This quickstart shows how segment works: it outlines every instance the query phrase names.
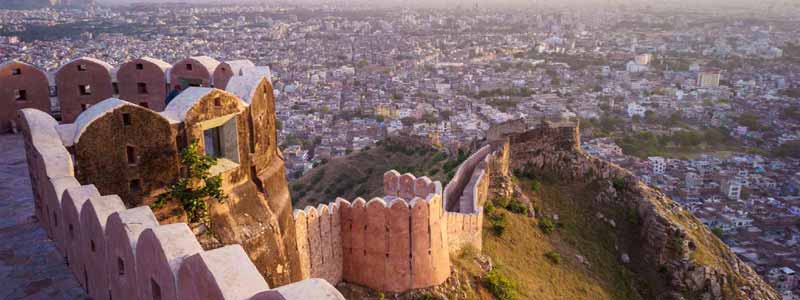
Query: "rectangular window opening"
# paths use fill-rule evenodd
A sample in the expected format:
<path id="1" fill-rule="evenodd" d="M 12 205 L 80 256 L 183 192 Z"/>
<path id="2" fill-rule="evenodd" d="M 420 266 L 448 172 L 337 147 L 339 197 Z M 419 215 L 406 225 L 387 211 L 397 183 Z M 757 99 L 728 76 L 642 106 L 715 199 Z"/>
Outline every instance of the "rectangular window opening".
<path id="1" fill-rule="evenodd" d="M 136 193 L 140 192 L 142 188 L 141 185 L 141 180 L 139 179 L 133 179 L 135 180 L 131 180 L 129 184 L 130 190 L 130 192 Z"/>
<path id="2" fill-rule="evenodd" d="M 122 114 L 123 120 L 123 125 L 126 126 L 130 126 L 132 124 L 131 117 L 129 113 L 124 113 Z"/>
<path id="3" fill-rule="evenodd" d="M 118 271 L 118 275 L 122 276 L 125 275 L 125 265 L 123 259 L 120 257 L 118 257 L 117 261 Z"/>
<path id="4" fill-rule="evenodd" d="M 112 84 L 113 93 L 116 95 L 119 95 L 119 88 L 118 83 L 115 82 L 113 83 Z"/>
<path id="5" fill-rule="evenodd" d="M 137 90 L 139 94 L 144 94 L 144 95 L 148 94 L 147 84 L 145 83 L 137 83 Z"/>
<path id="6" fill-rule="evenodd" d="M 215 127 L 207 130 L 204 132 L 204 136 L 205 148 L 206 155 L 213 157 L 217 157 L 217 158 L 222 156 L 222 147 L 220 129 L 219 127 Z"/>
<path id="7" fill-rule="evenodd" d="M 92 94 L 92 92 L 91 85 L 79 85 L 79 92 L 81 96 L 87 96 Z"/>
<path id="8" fill-rule="evenodd" d="M 216 107 L 220 107 L 222 106 L 221 102 L 221 98 L 219 97 L 215 97 L 214 100 L 214 106 Z"/>
<path id="9" fill-rule="evenodd" d="M 186 64 L 186 68 L 188 71 L 192 71 L 193 69 L 193 65 L 191 64 Z"/>
<path id="10" fill-rule="evenodd" d="M 90 240 L 90 248 L 93 253 L 96 252 L 96 245 L 94 240 Z"/>
<path id="11" fill-rule="evenodd" d="M 80 71 L 87 71 L 87 65 L 83 64 L 80 64 L 77 66 L 77 70 Z"/>
<path id="12" fill-rule="evenodd" d="M 136 65 L 136 69 L 139 70 L 143 70 L 144 68 L 143 64 L 139 63 L 137 64 Z"/>
<path id="13" fill-rule="evenodd" d="M 137 151 L 136 147 L 132 146 L 126 146 L 126 152 L 127 160 L 129 165 L 136 165 L 138 162 L 138 158 Z"/>
<path id="14" fill-rule="evenodd" d="M 16 68 L 12 70 L 12 75 L 17 76 L 22 74 L 22 70 L 20 68 Z"/>
<path id="15" fill-rule="evenodd" d="M 28 100 L 27 95 L 27 91 L 25 90 L 14 90 L 14 93 L 15 101 L 26 101 Z"/>

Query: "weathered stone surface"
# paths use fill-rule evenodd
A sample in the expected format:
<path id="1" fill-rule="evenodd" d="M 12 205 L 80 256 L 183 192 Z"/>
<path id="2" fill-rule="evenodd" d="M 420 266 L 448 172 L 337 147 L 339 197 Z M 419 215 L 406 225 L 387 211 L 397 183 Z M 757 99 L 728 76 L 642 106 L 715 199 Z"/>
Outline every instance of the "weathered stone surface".
<path id="1" fill-rule="evenodd" d="M 31 182 L 26 168 L 23 142 L 23 138 L 18 135 L 0 135 L 0 171 L 0 232 L 0 282 L 0 299 L 45 299 L 64 300 L 85 299 L 87 296 L 64 262 L 63 255 L 57 250 L 53 241 L 48 239 L 46 231 L 34 217 L 34 202 L 30 187 Z"/>
<path id="2" fill-rule="evenodd" d="M 113 92 L 111 73 L 113 67 L 107 63 L 93 58 L 83 57 L 74 60 L 62 66 L 56 70 L 55 77 L 56 86 L 58 93 L 62 116 L 62 122 L 71 123 L 75 121 L 80 113 L 88 107 L 113 96 Z"/>
<path id="3" fill-rule="evenodd" d="M 87 185 L 78 187 L 69 188 L 65 190 L 62 203 L 63 221 L 62 234 L 66 256 L 71 270 L 83 287 L 87 289 L 88 273 L 86 266 L 89 261 L 89 254 L 84 251 L 83 238 L 83 230 L 80 218 L 83 204 L 91 198 L 101 196 L 93 185 Z"/>
<path id="4" fill-rule="evenodd" d="M 36 109 L 48 113 L 50 112 L 49 87 L 47 77 L 45 73 L 34 66 L 18 61 L 9 61 L 11 62 L 0 63 L 0 134 L 6 133 L 12 130 L 17 120 L 15 112 L 20 109 L 27 108 Z M 24 99 L 17 100 L 16 97 L 20 92 L 24 93 Z"/>
<path id="5" fill-rule="evenodd" d="M 178 283 L 179 299 L 235 300 L 244 300 L 249 299 L 258 293 L 270 288 L 255 267 L 251 264 L 247 255 L 240 245 L 232 245 L 200 253 L 187 257 L 181 265 L 178 277 Z"/>
<path id="6" fill-rule="evenodd" d="M 108 218 L 111 214 L 125 210 L 125 206 L 119 196 L 113 195 L 114 196 L 96 197 L 89 198 L 83 205 L 80 218 L 81 224 L 81 252 L 85 254 L 85 262 L 87 287 L 90 297 L 96 300 L 109 300 L 109 279 L 107 272 L 107 256 L 108 245 L 105 232 Z"/>
<path id="7" fill-rule="evenodd" d="M 639 265 L 648 266 L 634 269 L 642 274 L 653 274 L 660 269 L 667 271 L 666 289 L 656 291 L 660 297 L 682 299 L 684 295 L 705 295 L 713 300 L 734 299 L 773 300 L 780 296 L 711 233 L 705 226 L 674 202 L 661 193 L 636 180 L 630 172 L 615 165 L 588 155 L 580 149 L 579 129 L 574 125 L 557 125 L 543 124 L 539 127 L 520 133 L 513 133 L 508 136 L 510 151 L 511 169 L 548 174 L 565 180 L 586 181 L 605 181 L 609 187 L 595 197 L 595 203 L 606 206 L 614 206 L 621 210 L 635 211 L 640 219 L 639 234 L 628 238 L 638 239 L 630 246 L 620 249 L 621 253 L 636 253 L 636 256 L 622 255 L 621 260 L 634 266 Z M 702 246 L 707 255 L 714 255 L 720 265 L 709 265 L 692 259 L 692 253 Z M 618 226 L 617 221 L 603 217 L 604 221 L 614 228 Z M 729 278 L 734 278 L 736 282 L 728 282 Z M 658 274 L 650 278 L 660 278 Z"/>
<path id="8" fill-rule="evenodd" d="M 136 255 L 137 279 L 140 299 L 153 299 L 178 300 L 177 276 L 182 262 L 188 257 L 203 251 L 187 224 L 177 223 L 145 229 L 140 236 L 136 247 Z"/>
<path id="9" fill-rule="evenodd" d="M 106 259 L 106 275 L 109 283 L 108 287 L 112 299 L 134 300 L 138 299 L 138 286 L 136 260 L 136 248 L 140 235 L 144 230 L 159 226 L 158 221 L 148 206 L 143 206 L 114 213 L 109 216 L 106 225 L 106 237 L 108 245 Z"/>

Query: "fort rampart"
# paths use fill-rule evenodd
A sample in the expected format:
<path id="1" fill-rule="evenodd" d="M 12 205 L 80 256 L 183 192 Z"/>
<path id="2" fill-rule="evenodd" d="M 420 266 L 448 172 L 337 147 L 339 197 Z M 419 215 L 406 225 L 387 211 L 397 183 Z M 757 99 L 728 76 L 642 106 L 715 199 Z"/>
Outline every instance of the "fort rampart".
<path id="1" fill-rule="evenodd" d="M 384 196 L 367 201 L 359 197 L 351 202 L 340 198 L 331 203 L 295 211 L 294 216 L 298 249 L 303 278 L 320 277 L 335 284 L 342 281 L 359 284 L 382 291 L 399 292 L 442 284 L 450 276 L 450 256 L 468 245 L 480 250 L 483 215 L 482 204 L 488 196 L 489 175 L 487 168 L 493 155 L 491 146 L 486 146 L 469 157 L 461 166 L 448 186 L 456 211 L 445 210 L 447 189 L 443 189 L 441 183 L 425 177 L 418 178 L 411 174 L 401 174 L 393 170 L 386 172 L 383 179 Z"/>
<path id="2" fill-rule="evenodd" d="M 146 58 L 126 62 L 117 70 L 101 61 L 81 57 L 60 68 L 56 73 L 75 72 L 71 75 L 55 76 L 57 99 L 65 120 L 61 124 L 52 116 L 49 104 L 25 108 L 24 101 L 11 102 L 20 116 L 0 120 L 20 130 L 26 138 L 26 147 L 37 216 L 68 261 L 73 273 L 94 299 L 150 299 L 159 294 L 161 299 L 196 299 L 198 292 L 219 295 L 216 299 L 246 299 L 258 291 L 294 279 L 322 278 L 333 284 L 345 281 L 384 291 L 400 292 L 441 284 L 450 276 L 450 256 L 469 246 L 480 250 L 483 217 L 482 206 L 486 200 L 492 173 L 509 157 L 491 146 L 484 146 L 465 160 L 446 187 L 427 178 L 390 171 L 384 174 L 384 198 L 344 200 L 292 212 L 282 159 L 277 143 L 274 98 L 268 70 L 246 61 L 221 63 L 208 57 L 191 57 L 170 66 L 162 61 Z M 209 210 L 219 244 L 232 245 L 207 251 L 186 224 L 161 225 L 147 204 L 181 173 L 179 152 L 193 142 L 198 142 L 201 150 L 220 159 L 211 171 L 221 175 L 223 192 L 229 197 L 225 204 L 211 203 Z M 0 65 L 0 80 L 11 83 L 11 94 L 0 90 L 0 105 L 5 105 L 23 89 L 49 89 L 45 73 L 17 61 Z M 315 292 L 324 291 L 331 286 L 307 280 L 300 284 L 323 285 Z M 217 82 L 229 91 L 195 86 L 209 86 Z M 43 93 L 25 92 L 25 97 L 45 98 Z M 264 294 L 253 299 L 273 299 L 275 290 L 272 297 Z M 98 86 L 112 85 L 111 92 Z M 288 288 L 283 291 L 304 291 Z"/>
<path id="3" fill-rule="evenodd" d="M 65 255 L 71 271 L 93 299 L 309 299 L 314 295 L 329 295 L 312 299 L 344 299 L 333 287 L 317 280 L 309 280 L 272 290 L 261 275 L 241 246 L 233 244 L 205 252 L 186 223 L 160 225 L 149 207 L 144 206 L 128 209 L 118 195 L 102 195 L 92 184 L 82 185 L 76 178 L 69 154 L 56 130 L 58 122 L 48 114 L 34 109 L 24 109 L 19 112 L 18 122 L 24 138 L 37 216 L 61 253 Z"/>
<path id="4" fill-rule="evenodd" d="M 168 98 L 189 87 L 214 87 L 225 90 L 232 77 L 242 75 L 247 71 L 258 68 L 251 62 L 246 60 L 222 62 L 207 56 L 185 58 L 172 65 L 161 60 L 147 57 L 132 60 L 115 67 L 103 61 L 87 57 L 77 58 L 50 72 L 38 68 L 20 61 L 9 61 L 0 64 L 0 134 L 14 129 L 15 111 L 24 108 L 34 108 L 59 116 L 65 123 L 72 123 L 82 111 L 108 98 L 115 97 L 157 111 L 163 111 Z"/>

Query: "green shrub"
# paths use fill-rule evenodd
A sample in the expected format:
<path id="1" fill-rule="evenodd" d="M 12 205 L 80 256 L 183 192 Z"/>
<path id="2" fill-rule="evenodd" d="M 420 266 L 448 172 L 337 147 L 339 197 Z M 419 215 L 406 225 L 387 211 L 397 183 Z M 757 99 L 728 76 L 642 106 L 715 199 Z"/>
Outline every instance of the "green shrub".
<path id="1" fill-rule="evenodd" d="M 549 251 L 544 254 L 544 257 L 554 264 L 560 264 L 560 263 L 562 259 L 561 255 L 558 252 L 554 251 Z"/>
<path id="2" fill-rule="evenodd" d="M 484 205 L 484 213 L 489 214 L 493 213 L 495 209 L 495 207 L 492 201 L 487 201 Z"/>
<path id="3" fill-rule="evenodd" d="M 613 178 L 612 184 L 614 188 L 617 192 L 621 192 L 622 190 L 627 189 L 628 184 L 627 183 L 624 178 L 615 178 L 614 180 Z"/>
<path id="4" fill-rule="evenodd" d="M 497 268 L 494 269 L 488 273 L 485 279 L 485 283 L 488 290 L 499 300 L 512 300 L 517 299 L 516 287 L 516 283 L 511 280 L 497 271 Z"/>
<path id="5" fill-rule="evenodd" d="M 718 238 L 722 239 L 724 234 L 724 231 L 721 229 L 723 228 L 715 227 L 711 229 L 712 233 L 718 237 Z"/>
<path id="6" fill-rule="evenodd" d="M 440 300 L 440 298 L 431 294 L 425 293 L 426 294 L 421 294 L 414 297 L 414 300 Z"/>
<path id="7" fill-rule="evenodd" d="M 325 170 L 327 169 L 322 168 L 312 176 L 311 180 L 311 184 L 314 185 L 316 185 L 321 181 L 325 174 Z"/>
<path id="8" fill-rule="evenodd" d="M 506 208 L 509 204 L 511 201 L 511 199 L 504 197 L 497 197 L 492 200 L 493 201 L 495 206 L 503 208 Z"/>
<path id="9" fill-rule="evenodd" d="M 538 225 L 539 229 L 545 234 L 549 234 L 556 230 L 556 225 L 552 219 L 548 217 L 541 217 L 539 220 Z"/>
<path id="10" fill-rule="evenodd" d="M 541 182 L 537 180 L 533 180 L 532 184 L 531 185 L 531 190 L 534 192 L 539 192 L 541 189 Z"/>
<path id="11" fill-rule="evenodd" d="M 676 236 L 672 238 L 671 242 L 674 249 L 676 251 L 682 252 L 684 247 L 685 241 L 682 237 L 678 236 Z"/>
<path id="12" fill-rule="evenodd" d="M 160 208 L 168 201 L 175 200 L 179 201 L 188 218 L 189 223 L 202 223 L 211 228 L 211 221 L 208 209 L 209 207 L 208 200 L 215 200 L 223 204 L 227 197 L 222 190 L 222 179 L 220 175 L 211 176 L 209 169 L 216 164 L 218 159 L 214 157 L 208 156 L 200 149 L 199 143 L 196 141 L 181 151 L 181 165 L 186 168 L 185 174 L 178 178 L 175 183 L 167 187 L 167 191 L 157 197 L 157 199 L 151 206 L 151 208 Z"/>
<path id="13" fill-rule="evenodd" d="M 500 236 L 504 233 L 507 226 L 507 222 L 505 214 L 501 212 L 496 211 L 493 215 L 492 213 L 489 218 L 492 229 L 495 235 Z"/>
<path id="14" fill-rule="evenodd" d="M 507 209 L 513 213 L 524 215 L 527 215 L 529 211 L 528 207 L 523 203 L 517 200 L 511 200 L 506 207 Z"/>
<path id="15" fill-rule="evenodd" d="M 466 244 L 460 251 L 459 253 L 459 257 L 463 259 L 473 259 L 479 256 L 480 251 L 470 244 Z"/>

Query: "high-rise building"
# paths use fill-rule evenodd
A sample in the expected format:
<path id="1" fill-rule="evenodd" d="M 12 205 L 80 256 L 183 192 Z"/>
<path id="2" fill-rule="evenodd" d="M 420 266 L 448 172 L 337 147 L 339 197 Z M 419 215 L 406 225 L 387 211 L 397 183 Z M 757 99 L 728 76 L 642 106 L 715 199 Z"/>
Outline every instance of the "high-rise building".
<path id="1" fill-rule="evenodd" d="M 698 81 L 697 85 L 702 88 L 708 88 L 719 87 L 720 83 L 721 74 L 718 72 L 703 72 L 698 75 Z"/>

